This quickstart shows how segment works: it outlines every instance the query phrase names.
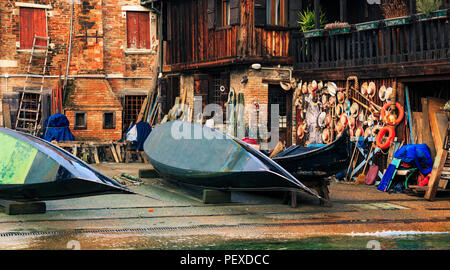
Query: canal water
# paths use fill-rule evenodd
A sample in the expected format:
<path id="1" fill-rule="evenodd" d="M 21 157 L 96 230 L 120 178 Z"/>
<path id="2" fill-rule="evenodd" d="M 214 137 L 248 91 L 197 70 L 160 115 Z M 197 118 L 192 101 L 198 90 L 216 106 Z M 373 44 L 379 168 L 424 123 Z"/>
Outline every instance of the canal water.
<path id="1" fill-rule="evenodd" d="M 203 250 L 366 250 L 370 249 L 377 250 L 446 250 L 450 249 L 450 233 L 424 233 L 408 232 L 410 233 L 371 234 L 339 235 L 333 236 L 313 237 L 296 240 L 232 240 L 224 242 L 207 245 L 199 246 L 194 249 Z"/>

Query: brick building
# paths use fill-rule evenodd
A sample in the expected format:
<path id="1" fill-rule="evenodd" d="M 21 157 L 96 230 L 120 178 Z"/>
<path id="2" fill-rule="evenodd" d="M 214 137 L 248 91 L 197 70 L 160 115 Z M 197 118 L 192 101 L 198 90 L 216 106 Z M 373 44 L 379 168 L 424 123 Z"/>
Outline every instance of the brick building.
<path id="1" fill-rule="evenodd" d="M 64 109 L 70 123 L 70 127 L 77 140 L 96 140 L 107 141 L 120 139 L 124 130 L 134 121 L 152 82 L 152 66 L 157 56 L 158 43 L 157 30 L 157 15 L 141 5 L 139 0 L 23 0 L 19 1 L 1 0 L 0 8 L 0 101 L 10 104 L 13 128 L 17 111 L 20 89 L 23 88 L 34 35 L 46 36 L 50 37 L 50 45 L 46 76 L 44 82 L 44 88 L 48 98 L 52 90 L 57 86 L 59 75 L 63 78 L 67 75 L 67 96 Z M 51 114 L 44 97 L 43 116 Z"/>
<path id="2" fill-rule="evenodd" d="M 234 90 L 236 94 L 243 93 L 245 106 L 259 104 L 261 108 L 269 108 L 274 104 L 278 104 L 280 111 L 280 139 L 291 145 L 292 137 L 291 125 L 286 124 L 291 121 L 290 104 L 293 91 L 284 91 L 279 83 L 289 83 L 292 66 L 292 58 L 289 54 L 290 29 L 296 26 L 296 14 L 298 6 L 296 1 L 236 0 L 201 0 L 195 1 L 163 0 L 164 33 L 163 73 L 167 79 L 162 82 L 163 93 L 167 93 L 167 103 L 169 108 L 173 101 L 170 97 L 174 97 L 187 90 L 186 103 L 193 108 L 194 97 L 201 97 L 204 105 L 213 103 L 222 105 L 224 115 L 226 110 L 224 105 L 227 101 L 230 90 Z M 248 112 L 246 114 L 246 124 L 251 125 Z M 267 111 L 260 111 L 260 116 L 271 114 Z M 260 69 L 253 69 L 252 64 L 259 64 Z M 282 4 L 281 9 L 276 9 L 278 4 Z"/>

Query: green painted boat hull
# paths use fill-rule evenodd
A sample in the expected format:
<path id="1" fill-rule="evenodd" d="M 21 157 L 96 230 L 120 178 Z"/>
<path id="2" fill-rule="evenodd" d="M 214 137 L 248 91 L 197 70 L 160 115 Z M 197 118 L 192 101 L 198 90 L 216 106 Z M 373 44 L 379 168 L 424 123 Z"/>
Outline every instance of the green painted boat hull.
<path id="1" fill-rule="evenodd" d="M 95 195 L 111 193 L 133 193 L 118 183 L 90 167 L 85 163 L 64 150 L 46 141 L 36 137 L 9 129 L 0 128 L 0 199 L 20 201 L 51 200 Z"/>

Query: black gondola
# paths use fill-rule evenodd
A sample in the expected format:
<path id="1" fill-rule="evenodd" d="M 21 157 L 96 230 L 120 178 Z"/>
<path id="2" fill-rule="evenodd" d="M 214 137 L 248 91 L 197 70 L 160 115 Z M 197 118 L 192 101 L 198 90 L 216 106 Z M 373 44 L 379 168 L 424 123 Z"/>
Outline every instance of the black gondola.
<path id="1" fill-rule="evenodd" d="M 4 128 L 0 128 L 0 199 L 18 201 L 28 201 L 49 200 L 70 198 L 112 193 L 131 194 L 135 193 L 108 177 L 95 170 L 79 159 L 62 149 L 42 139 L 20 132 Z"/>
<path id="2" fill-rule="evenodd" d="M 165 179 L 185 184 L 203 188 L 233 191 L 290 190 L 302 190 L 319 198 L 321 198 L 280 166 L 267 157 L 244 142 L 224 134 L 214 129 L 194 123 L 188 122 L 175 121 L 157 125 L 144 143 L 144 150 L 155 170 Z"/>
<path id="3" fill-rule="evenodd" d="M 347 127 L 336 140 L 326 146 L 320 147 L 304 147 L 295 145 L 290 147 L 273 157 L 272 159 L 297 178 L 323 178 L 334 175 L 339 172 L 345 170 L 348 166 L 351 155 L 350 135 Z"/>

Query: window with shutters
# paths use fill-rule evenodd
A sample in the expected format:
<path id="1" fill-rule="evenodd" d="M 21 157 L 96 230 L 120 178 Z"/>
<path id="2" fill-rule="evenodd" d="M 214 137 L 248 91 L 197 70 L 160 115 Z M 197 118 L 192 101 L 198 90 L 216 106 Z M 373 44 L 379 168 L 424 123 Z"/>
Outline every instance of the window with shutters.
<path id="1" fill-rule="evenodd" d="M 217 0 L 216 3 L 217 11 L 216 9 L 217 22 L 217 26 L 219 27 L 223 27 L 229 25 L 230 25 L 230 1 L 228 0 Z"/>
<path id="2" fill-rule="evenodd" d="M 150 16 L 149 12 L 141 11 L 126 11 L 127 25 L 127 48 L 134 49 L 151 49 L 150 34 Z"/>
<path id="3" fill-rule="evenodd" d="M 286 26 L 287 2 L 287 0 L 266 0 L 266 18 L 267 24 L 271 25 L 275 25 Z"/>
<path id="4" fill-rule="evenodd" d="M 35 35 L 40 36 L 47 37 L 46 16 L 46 10 L 42 8 L 38 8 L 20 7 L 20 49 L 31 49 L 33 45 L 34 37 Z M 37 45 L 43 46 L 47 45 L 45 40 L 37 40 Z"/>

